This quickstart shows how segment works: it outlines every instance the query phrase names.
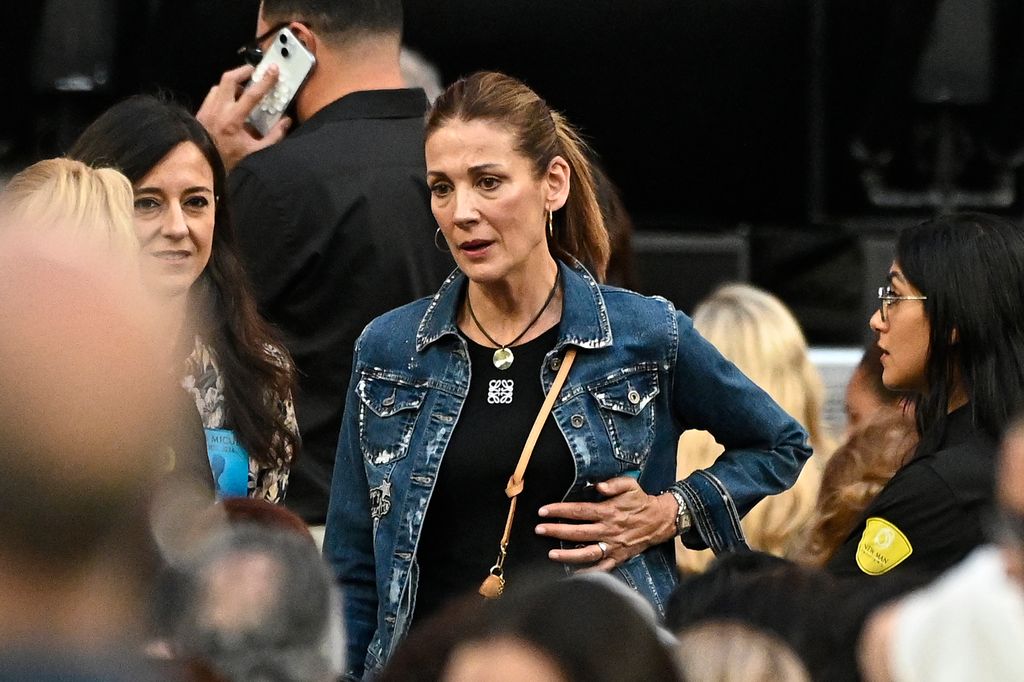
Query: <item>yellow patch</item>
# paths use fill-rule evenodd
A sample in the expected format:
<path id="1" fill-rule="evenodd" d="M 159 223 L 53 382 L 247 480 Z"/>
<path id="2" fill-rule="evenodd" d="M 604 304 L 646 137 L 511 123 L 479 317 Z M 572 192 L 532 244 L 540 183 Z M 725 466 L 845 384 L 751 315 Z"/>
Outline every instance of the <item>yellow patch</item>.
<path id="1" fill-rule="evenodd" d="M 856 563 L 863 572 L 869 575 L 882 575 L 901 563 L 912 554 L 912 547 L 906 536 L 893 524 L 880 517 L 867 518 L 866 527 L 859 542 L 856 554 Z"/>

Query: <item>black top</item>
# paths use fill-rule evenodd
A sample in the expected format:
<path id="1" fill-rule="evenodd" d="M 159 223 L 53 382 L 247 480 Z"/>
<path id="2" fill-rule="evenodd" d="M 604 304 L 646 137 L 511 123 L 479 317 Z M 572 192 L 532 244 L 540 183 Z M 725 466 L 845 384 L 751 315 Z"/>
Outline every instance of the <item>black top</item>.
<path id="1" fill-rule="evenodd" d="M 262 314 L 279 329 L 297 367 L 299 387 L 294 401 L 303 448 L 292 469 L 286 504 L 311 524 L 325 521 L 338 434 L 349 382 L 354 341 L 367 323 L 382 313 L 436 291 L 453 266 L 450 256 L 437 250 L 432 242 L 436 224 L 430 211 L 425 175 L 423 120 L 428 101 L 419 89 L 353 92 L 322 109 L 282 142 L 245 158 L 229 176 L 229 190 L 238 240 Z"/>
<path id="2" fill-rule="evenodd" d="M 544 399 L 540 376 L 545 355 L 554 347 L 559 333 L 557 325 L 536 339 L 513 348 L 515 359 L 510 369 L 496 370 L 491 360 L 495 349 L 484 347 L 467 339 L 471 369 L 469 393 L 442 460 L 424 522 L 417 551 L 419 573 L 414 622 L 420 623 L 450 598 L 477 589 L 496 560 L 510 505 L 504 491 Z M 570 451 L 554 419 L 547 418 L 526 471 L 508 547 L 505 574 L 510 581 L 529 564 L 547 561 L 547 553 L 560 544 L 555 540 L 536 535 L 534 529 L 540 520 L 536 511 L 543 505 L 561 501 L 575 479 L 575 467 Z"/>
<path id="3" fill-rule="evenodd" d="M 970 404 L 949 413 L 944 437 L 935 452 L 920 454 L 898 471 L 868 507 L 861 521 L 827 566 L 830 571 L 839 576 L 883 575 L 898 566 L 901 572 L 915 571 L 923 575 L 936 575 L 960 561 L 974 548 L 985 541 L 985 521 L 993 503 L 995 440 L 973 424 Z"/>

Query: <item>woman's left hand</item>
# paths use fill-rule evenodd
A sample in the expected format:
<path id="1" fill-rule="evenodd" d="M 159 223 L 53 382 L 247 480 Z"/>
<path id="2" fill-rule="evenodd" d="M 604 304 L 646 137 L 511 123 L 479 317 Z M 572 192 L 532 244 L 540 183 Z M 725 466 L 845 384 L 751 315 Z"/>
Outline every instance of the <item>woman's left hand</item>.
<path id="1" fill-rule="evenodd" d="M 670 540 L 675 534 L 675 519 L 678 506 L 672 494 L 652 495 L 646 493 L 635 479 L 628 477 L 617 477 L 597 484 L 597 491 L 606 498 L 600 502 L 565 502 L 546 505 L 539 510 L 539 516 L 584 522 L 579 524 L 557 523 L 541 523 L 534 530 L 539 535 L 583 545 L 576 549 L 556 549 L 549 552 L 549 559 L 569 564 L 589 565 L 586 570 L 607 571 L 621 564 L 650 547 Z"/>

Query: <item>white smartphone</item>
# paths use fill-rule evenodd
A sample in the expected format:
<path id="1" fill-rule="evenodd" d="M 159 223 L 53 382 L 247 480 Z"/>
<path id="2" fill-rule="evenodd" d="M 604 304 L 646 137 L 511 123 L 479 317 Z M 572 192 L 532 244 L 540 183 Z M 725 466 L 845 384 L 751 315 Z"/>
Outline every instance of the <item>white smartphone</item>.
<path id="1" fill-rule="evenodd" d="M 304 47 L 289 28 L 285 27 L 275 34 L 272 41 L 254 72 L 250 82 L 257 83 L 262 79 L 271 64 L 276 64 L 280 70 L 277 85 L 257 104 L 245 121 L 262 135 L 266 135 L 281 118 L 287 108 L 315 65 L 315 56 Z"/>

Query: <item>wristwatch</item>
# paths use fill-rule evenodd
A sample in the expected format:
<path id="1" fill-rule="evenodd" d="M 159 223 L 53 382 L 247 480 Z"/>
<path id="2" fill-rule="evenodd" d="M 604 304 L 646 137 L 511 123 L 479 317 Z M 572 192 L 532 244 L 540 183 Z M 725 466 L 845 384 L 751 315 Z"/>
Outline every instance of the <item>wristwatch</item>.
<path id="1" fill-rule="evenodd" d="M 680 536 L 684 534 L 692 525 L 692 519 L 684 498 L 681 492 L 673 485 L 665 491 L 671 494 L 678 504 L 678 509 L 675 520 L 676 534 Z"/>

